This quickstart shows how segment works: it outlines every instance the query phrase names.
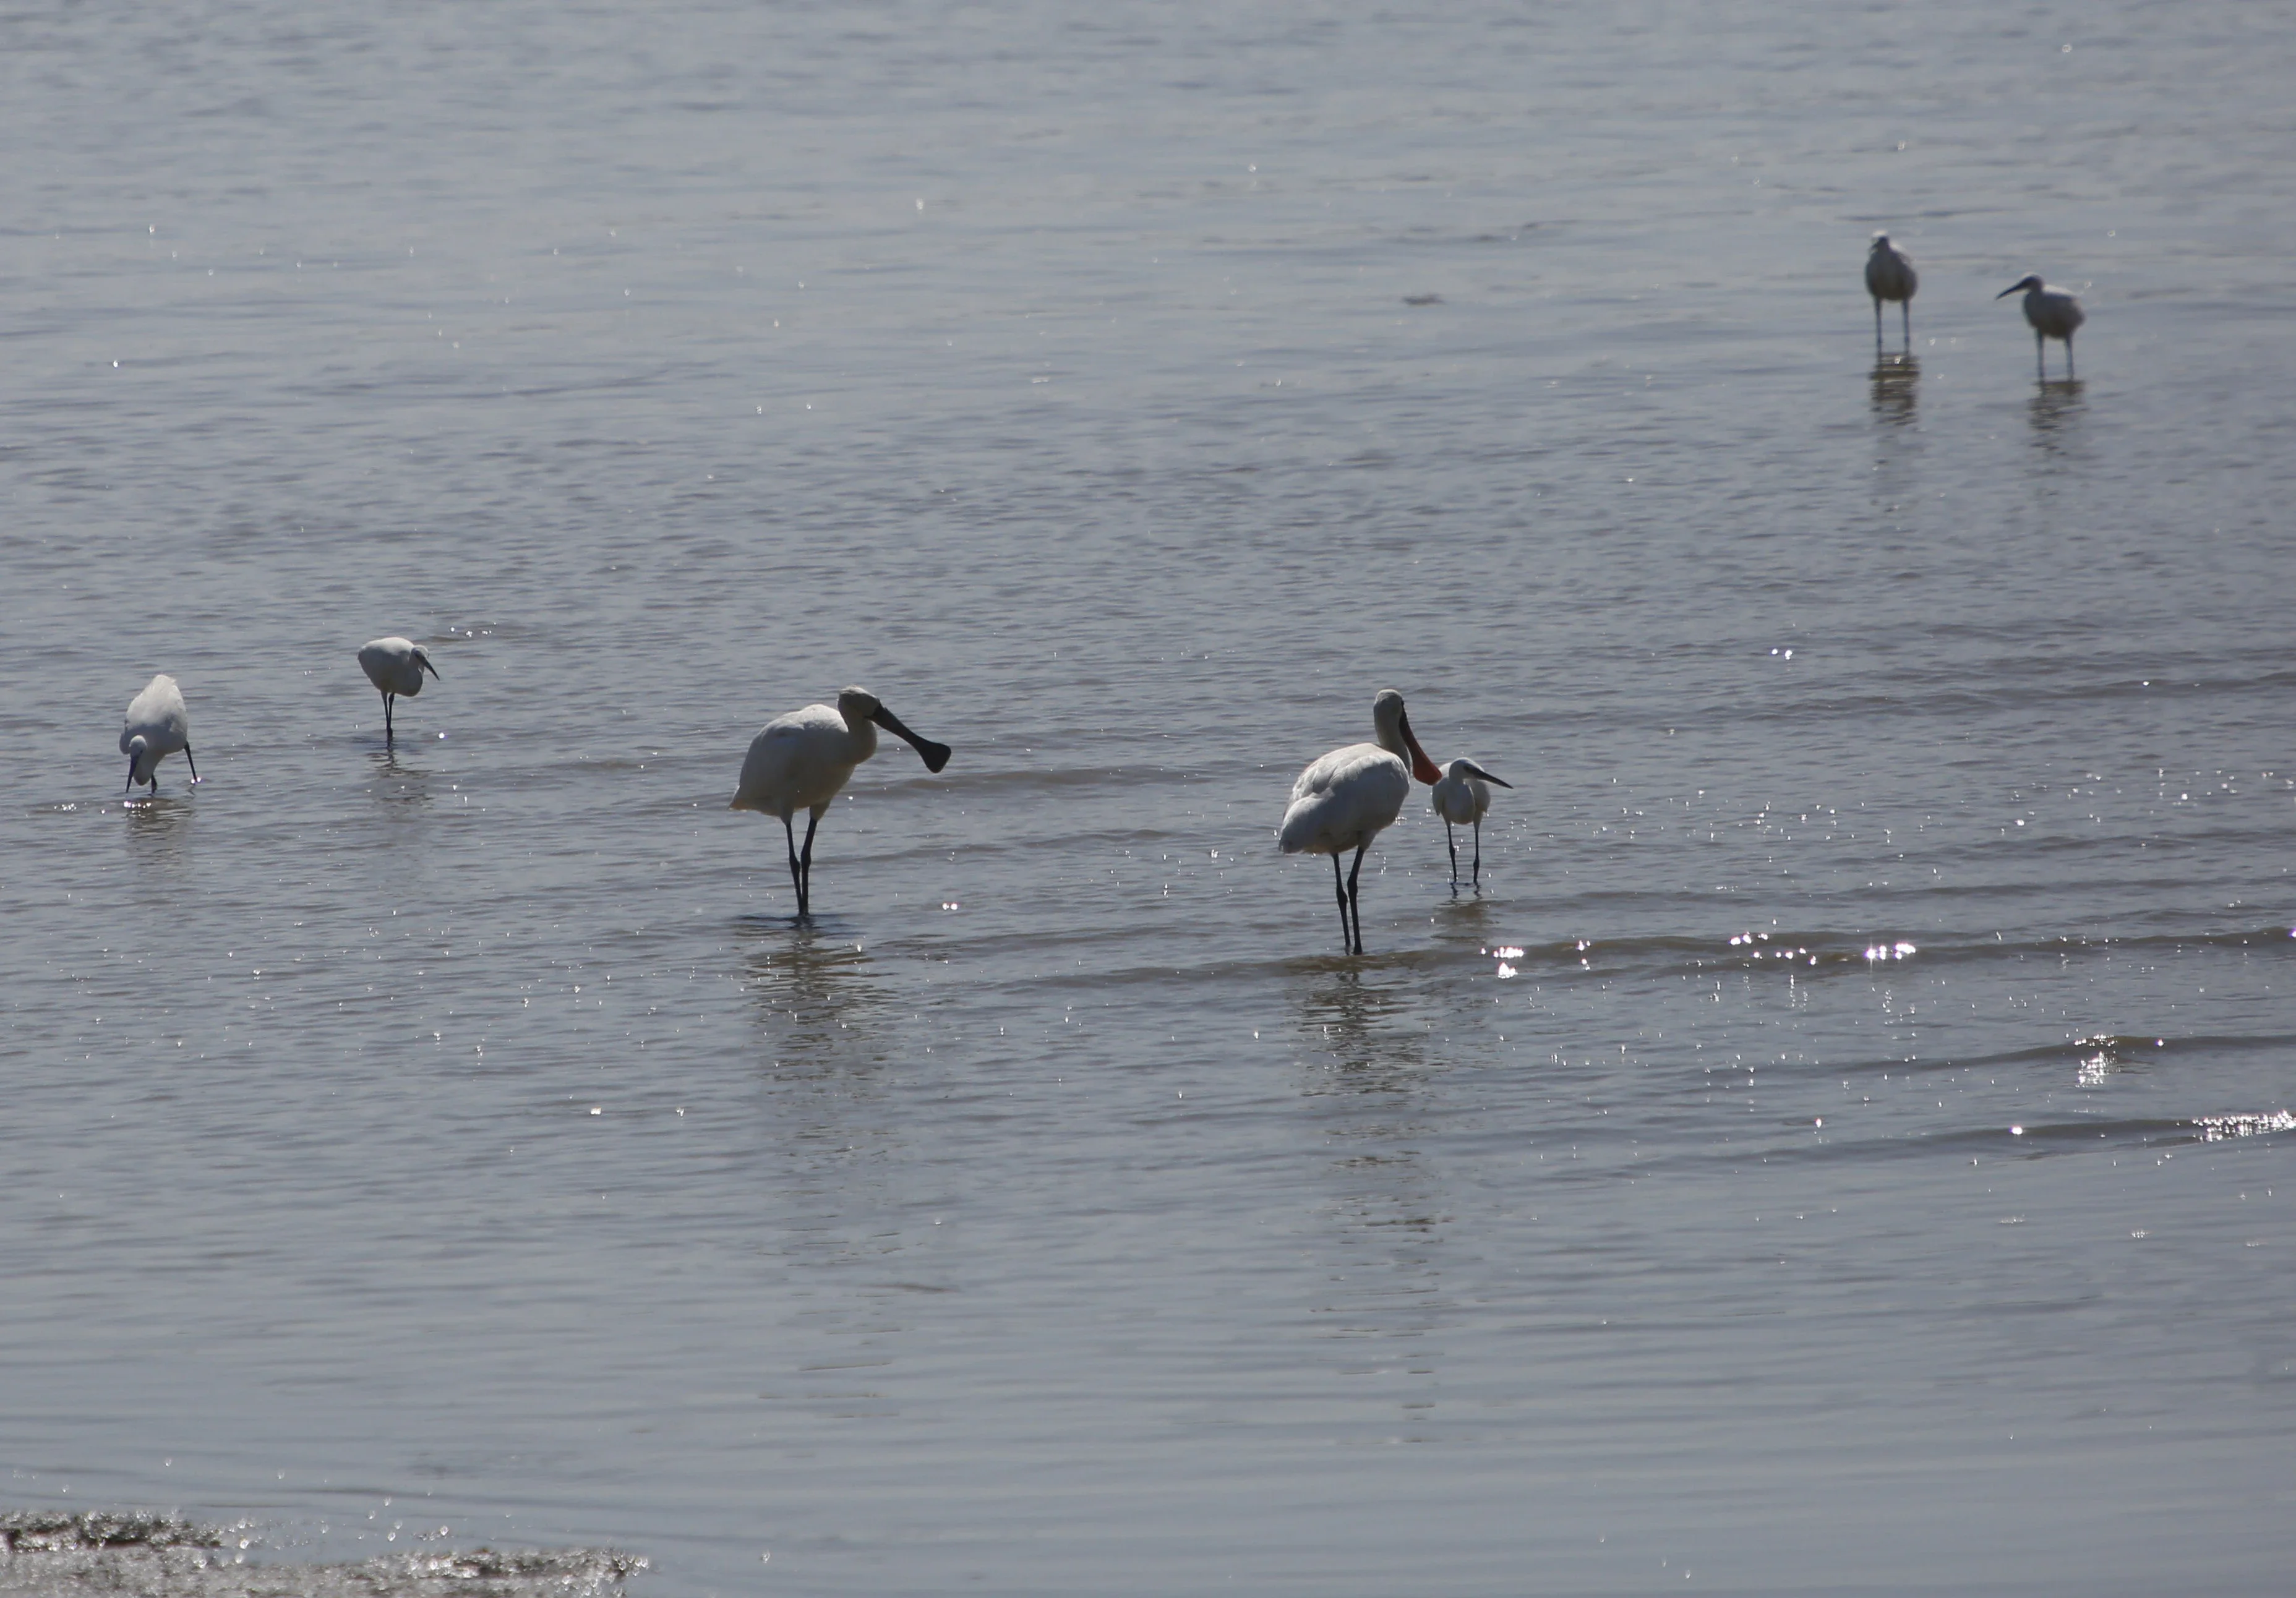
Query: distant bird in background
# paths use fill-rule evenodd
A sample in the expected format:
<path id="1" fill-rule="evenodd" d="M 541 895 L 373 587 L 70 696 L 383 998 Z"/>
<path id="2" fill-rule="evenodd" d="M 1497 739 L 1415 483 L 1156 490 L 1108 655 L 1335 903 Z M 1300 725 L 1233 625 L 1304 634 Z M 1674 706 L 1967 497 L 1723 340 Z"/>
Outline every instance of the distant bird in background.
<path id="1" fill-rule="evenodd" d="M 1456 887 L 1456 854 L 1452 832 L 1454 824 L 1470 824 L 1474 831 L 1473 884 L 1480 887 L 1480 821 L 1488 814 L 1492 798 L 1488 783 L 1512 789 L 1512 784 L 1487 771 L 1471 759 L 1461 758 L 1449 762 L 1443 778 L 1432 788 L 1431 807 L 1445 821 L 1447 845 L 1450 851 L 1452 884 Z"/>
<path id="2" fill-rule="evenodd" d="M 1883 348 L 1882 305 L 1885 300 L 1900 303 L 1906 351 L 1910 354 L 1910 302 L 1917 291 L 1919 278 L 1909 255 L 1891 243 L 1886 232 L 1875 234 L 1865 266 L 1865 283 L 1874 303 L 1877 355 Z"/>
<path id="3" fill-rule="evenodd" d="M 1328 853 L 1332 859 L 1346 953 L 1363 954 L 1357 877 L 1371 839 L 1397 820 L 1414 778 L 1433 785 L 1441 775 L 1412 735 L 1401 693 L 1389 688 L 1377 693 L 1373 709 L 1376 742 L 1348 745 L 1330 751 L 1309 765 L 1297 780 L 1278 835 L 1282 853 Z M 1356 852 L 1353 864 L 1342 882 L 1338 856 L 1350 848 Z"/>
<path id="4" fill-rule="evenodd" d="M 156 772 L 160 760 L 168 754 L 182 750 L 191 766 L 193 783 L 200 782 L 188 735 L 188 720 L 185 703 L 175 677 L 157 674 L 130 702 L 118 745 L 129 760 L 125 793 L 140 783 L 147 783 L 152 794 L 158 791 Z"/>
<path id="5" fill-rule="evenodd" d="M 393 742 L 392 707 L 395 696 L 420 694 L 422 685 L 422 672 L 427 669 L 435 680 L 439 676 L 423 649 L 403 637 L 389 636 L 370 641 L 358 651 L 357 659 L 365 673 L 381 693 L 386 711 L 386 745 Z"/>
<path id="6" fill-rule="evenodd" d="M 2024 291 L 2022 307 L 2026 320 L 2035 332 L 2038 380 L 2046 384 L 2045 340 L 2054 337 L 2067 344 L 2066 381 L 2074 380 L 2072 341 L 2075 333 L 2086 320 L 2078 299 L 2070 292 L 2048 286 L 2038 275 L 2029 275 L 1997 295 L 1997 299 Z"/>
<path id="7" fill-rule="evenodd" d="M 882 727 L 913 745 L 931 773 L 941 772 L 952 756 L 950 748 L 915 734 L 865 688 L 847 687 L 839 693 L 836 707 L 815 704 L 770 721 L 750 743 L 730 808 L 765 812 L 783 818 L 789 846 L 789 859 L 800 920 L 809 915 L 810 850 L 818 822 L 858 764 L 870 758 L 877 749 L 876 728 Z M 808 831 L 801 853 L 794 838 L 792 815 L 800 807 L 810 811 Z"/>

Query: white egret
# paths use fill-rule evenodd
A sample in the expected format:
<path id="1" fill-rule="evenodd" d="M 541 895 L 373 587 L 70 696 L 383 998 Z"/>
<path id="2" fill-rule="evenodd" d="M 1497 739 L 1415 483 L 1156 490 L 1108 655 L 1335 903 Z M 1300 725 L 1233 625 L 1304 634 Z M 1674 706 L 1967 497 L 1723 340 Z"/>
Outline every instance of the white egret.
<path id="1" fill-rule="evenodd" d="M 848 687 L 840 692 L 835 708 L 816 703 L 771 721 L 750 742 L 731 808 L 766 812 L 783 818 L 789 844 L 789 859 L 800 918 L 808 917 L 810 856 L 815 828 L 857 766 L 876 752 L 878 726 L 894 733 L 914 747 L 930 772 L 939 773 L 952 756 L 949 747 L 916 735 L 865 689 Z M 798 808 L 809 809 L 808 827 L 801 853 L 794 837 L 792 816 Z"/>
<path id="2" fill-rule="evenodd" d="M 1397 820 L 1414 777 L 1432 785 L 1441 776 L 1412 734 L 1401 693 L 1389 688 L 1377 693 L 1373 709 L 1376 741 L 1334 749 L 1308 766 L 1297 780 L 1278 835 L 1282 853 L 1328 853 L 1333 859 L 1335 886 L 1347 953 L 1363 954 L 1357 882 L 1364 854 L 1374 836 Z M 1338 856 L 1350 848 L 1356 854 L 1343 882 Z"/>
<path id="3" fill-rule="evenodd" d="M 1447 845 L 1450 851 L 1452 882 L 1456 888 L 1456 845 L 1451 833 L 1454 824 L 1472 824 L 1474 832 L 1473 882 L 1480 887 L 1480 822 L 1488 811 L 1492 798 L 1488 783 L 1511 789 L 1513 785 L 1486 770 L 1471 759 L 1462 758 L 1450 760 L 1441 781 L 1435 784 L 1431 795 L 1431 807 L 1445 821 Z"/>
<path id="4" fill-rule="evenodd" d="M 403 637 L 390 636 L 373 640 L 360 649 L 357 657 L 365 673 L 381 693 L 386 711 L 386 744 L 393 742 L 392 705 L 395 695 L 418 695 L 422 686 L 422 672 L 427 668 L 435 680 L 439 676 L 423 649 Z"/>
<path id="5" fill-rule="evenodd" d="M 186 706 L 176 678 L 159 674 L 130 701 L 118 748 L 129 760 L 125 793 L 140 783 L 146 783 L 156 795 L 158 763 L 167 755 L 181 750 L 191 766 L 193 783 L 200 782 L 189 738 Z"/>
<path id="6" fill-rule="evenodd" d="M 1865 283 L 1875 307 L 1877 354 L 1882 348 L 1882 303 L 1886 300 L 1900 303 L 1906 348 L 1910 354 L 1910 302 L 1918 290 L 1918 276 L 1909 255 L 1892 244 L 1886 232 L 1875 233 L 1865 267 Z"/>
<path id="7" fill-rule="evenodd" d="M 2087 319 L 2077 298 L 2069 291 L 2050 287 L 2037 275 L 2029 275 L 1997 295 L 1997 299 L 2023 291 L 2022 309 L 2026 319 L 2036 333 L 2037 369 L 2041 381 L 2046 383 L 2045 339 L 2059 339 L 2067 345 L 2066 376 L 2068 382 L 2074 377 L 2072 341 L 2075 333 Z"/>

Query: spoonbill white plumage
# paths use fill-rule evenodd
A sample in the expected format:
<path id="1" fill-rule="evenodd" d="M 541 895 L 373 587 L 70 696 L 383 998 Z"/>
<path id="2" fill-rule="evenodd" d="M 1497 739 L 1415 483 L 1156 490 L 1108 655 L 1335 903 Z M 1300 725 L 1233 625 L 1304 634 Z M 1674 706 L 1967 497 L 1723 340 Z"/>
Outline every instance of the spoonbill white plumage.
<path id="1" fill-rule="evenodd" d="M 1492 799 L 1488 783 L 1512 789 L 1512 784 L 1493 774 L 1471 759 L 1462 758 L 1450 760 L 1441 781 L 1435 784 L 1431 795 L 1431 807 L 1445 821 L 1447 845 L 1450 851 L 1452 883 L 1456 886 L 1456 845 L 1451 833 L 1454 824 L 1472 824 L 1474 832 L 1473 882 L 1480 886 L 1480 822 L 1488 812 Z"/>
<path id="2" fill-rule="evenodd" d="M 840 692 L 835 708 L 817 703 L 774 719 L 751 741 L 731 808 L 766 812 L 783 818 L 789 844 L 789 860 L 800 919 L 809 915 L 810 848 L 818 822 L 857 766 L 876 752 L 878 726 L 894 733 L 916 750 L 930 772 L 939 773 L 950 759 L 950 748 L 915 734 L 865 689 L 849 686 Z M 794 837 L 792 815 L 799 807 L 809 809 L 808 825 L 801 853 Z"/>
<path id="3" fill-rule="evenodd" d="M 373 640 L 358 650 L 357 660 L 371 682 L 381 693 L 386 711 L 386 742 L 393 742 L 392 705 L 396 695 L 418 695 L 422 686 L 422 671 L 429 670 L 435 680 L 439 676 L 424 650 L 404 637 L 389 636 Z"/>
<path id="4" fill-rule="evenodd" d="M 1910 302 L 1918 290 L 1918 276 L 1909 255 L 1892 244 L 1887 232 L 1875 233 L 1865 267 L 1865 283 L 1874 303 L 1877 353 L 1882 347 L 1882 303 L 1886 300 L 1900 303 L 1906 348 L 1910 353 Z"/>
<path id="5" fill-rule="evenodd" d="M 1377 693 L 1373 709 L 1376 742 L 1352 744 L 1332 750 L 1310 764 L 1297 780 L 1278 835 L 1282 853 L 1326 853 L 1333 858 L 1335 887 L 1347 953 L 1364 953 L 1357 883 L 1363 856 L 1373 837 L 1396 821 L 1414 777 L 1431 785 L 1441 776 L 1411 733 L 1402 694 L 1389 688 Z M 1350 848 L 1356 852 L 1353 863 L 1342 882 L 1338 856 Z"/>
<path id="6" fill-rule="evenodd" d="M 2036 333 L 2037 369 L 2041 381 L 2046 382 L 2045 339 L 2059 339 L 2067 345 L 2066 376 L 2068 382 L 2074 377 L 2072 342 L 2075 332 L 2085 323 L 2085 315 L 2077 298 L 2070 292 L 2048 286 L 2038 275 L 2029 275 L 1997 295 L 1997 299 L 2024 291 L 2023 315 Z"/>
<path id="7" fill-rule="evenodd" d="M 128 706 L 118 748 L 130 759 L 124 792 L 131 791 L 137 783 L 147 783 L 152 793 L 157 793 L 157 766 L 165 755 L 182 750 L 191 766 L 193 783 L 200 782 L 189 739 L 187 710 L 178 684 L 173 676 L 156 674 Z"/>

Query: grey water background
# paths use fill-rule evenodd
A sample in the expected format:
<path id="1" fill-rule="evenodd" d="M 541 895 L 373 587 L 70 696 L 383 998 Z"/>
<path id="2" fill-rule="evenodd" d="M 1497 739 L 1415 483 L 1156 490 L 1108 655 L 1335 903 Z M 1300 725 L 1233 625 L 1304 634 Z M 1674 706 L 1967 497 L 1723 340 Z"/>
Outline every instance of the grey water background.
<path id="1" fill-rule="evenodd" d="M 2289 747 L 2296 18 L 2285 5 L 969 6 L 20 6 L 0 20 L 0 1456 L 16 1506 L 148 1506 L 263 1528 L 256 1560 L 354 1560 L 404 1547 L 611 1545 L 648 1558 L 647 1593 L 2265 1592 L 2285 1584 L 2296 1411 L 2289 1180 L 2296 757 Z M 1511 780 L 1485 830 L 1482 893 L 1450 889 L 1440 827 L 1415 799 L 1365 866 L 1365 960 L 1340 957 L 1325 864 L 1274 853 L 1289 781 L 1396 685 L 1436 758 L 1470 752 Z M 821 827 L 813 927 L 794 928 L 778 826 L 724 807 L 756 728 L 851 681 L 958 752 L 938 779 L 890 739 Z M 154 670 L 182 680 L 204 782 L 120 802 L 119 712 Z M 2031 269 L 2085 295 L 2079 385 L 2042 385 L 2007 283 Z M 1877 226 L 1915 254 L 1914 366 L 1876 365 L 1859 264 Z M 425 643 L 440 668 L 388 750 L 354 649 L 389 631 Z"/>

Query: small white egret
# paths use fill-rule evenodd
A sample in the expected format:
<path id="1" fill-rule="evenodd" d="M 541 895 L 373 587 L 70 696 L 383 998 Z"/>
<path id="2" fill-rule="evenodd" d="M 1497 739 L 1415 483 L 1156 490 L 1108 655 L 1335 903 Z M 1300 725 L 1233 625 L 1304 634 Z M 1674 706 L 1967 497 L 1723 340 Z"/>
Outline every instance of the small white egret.
<path id="1" fill-rule="evenodd" d="M 1997 295 L 1997 299 L 2024 291 L 2022 307 L 2025 318 L 2035 332 L 2038 370 L 2041 382 L 2046 383 L 2045 339 L 2059 339 L 2067 345 L 2066 376 L 2068 382 L 2074 378 L 2072 342 L 2075 332 L 2085 323 L 2085 315 L 2077 298 L 2068 291 L 2050 287 L 2037 275 L 2029 275 Z"/>
<path id="2" fill-rule="evenodd" d="M 865 689 L 849 686 L 840 692 L 835 708 L 817 703 L 774 719 L 751 741 L 731 808 L 767 812 L 783 819 L 789 845 L 789 860 L 800 919 L 809 915 L 810 855 L 816 826 L 856 766 L 876 752 L 878 726 L 894 733 L 914 747 L 930 772 L 939 773 L 951 758 L 949 747 L 916 735 Z M 808 827 L 801 853 L 794 837 L 792 815 L 799 807 L 809 809 Z"/>
<path id="3" fill-rule="evenodd" d="M 129 760 L 125 792 L 145 782 L 156 795 L 158 764 L 166 755 L 181 750 L 191 766 L 193 783 L 200 782 L 188 733 L 188 718 L 184 701 L 176 678 L 159 674 L 130 701 L 118 748 Z"/>
<path id="4" fill-rule="evenodd" d="M 1357 885 L 1363 856 L 1373 837 L 1396 821 L 1414 778 L 1431 785 L 1441 776 L 1412 734 L 1401 693 L 1389 688 L 1377 693 L 1373 709 L 1376 741 L 1336 748 L 1310 764 L 1297 780 L 1278 835 L 1282 853 L 1326 853 L 1332 856 L 1346 953 L 1364 953 Z M 1338 856 L 1350 848 L 1356 854 L 1343 882 Z"/>
<path id="5" fill-rule="evenodd" d="M 1480 822 L 1488 811 L 1492 798 L 1488 783 L 1512 789 L 1513 785 L 1465 758 L 1450 760 L 1441 781 L 1435 784 L 1431 795 L 1431 807 L 1445 821 L 1447 845 L 1450 851 L 1452 884 L 1456 887 L 1456 845 L 1451 833 L 1454 824 L 1472 824 L 1474 833 L 1473 883 L 1480 887 Z"/>
<path id="6" fill-rule="evenodd" d="M 381 693 L 386 711 L 386 744 L 393 742 L 392 707 L 395 695 L 414 696 L 422 690 L 422 671 L 429 670 L 434 679 L 439 676 L 422 648 L 403 637 L 389 636 L 373 640 L 358 650 L 357 660 L 371 682 Z"/>
<path id="7" fill-rule="evenodd" d="M 1893 246 L 1886 232 L 1875 233 L 1865 267 L 1865 283 L 1875 307 L 1877 354 L 1882 348 L 1882 305 L 1885 300 L 1900 303 L 1906 348 L 1910 353 L 1910 302 L 1918 290 L 1918 275 L 1910 257 L 1902 250 Z"/>

